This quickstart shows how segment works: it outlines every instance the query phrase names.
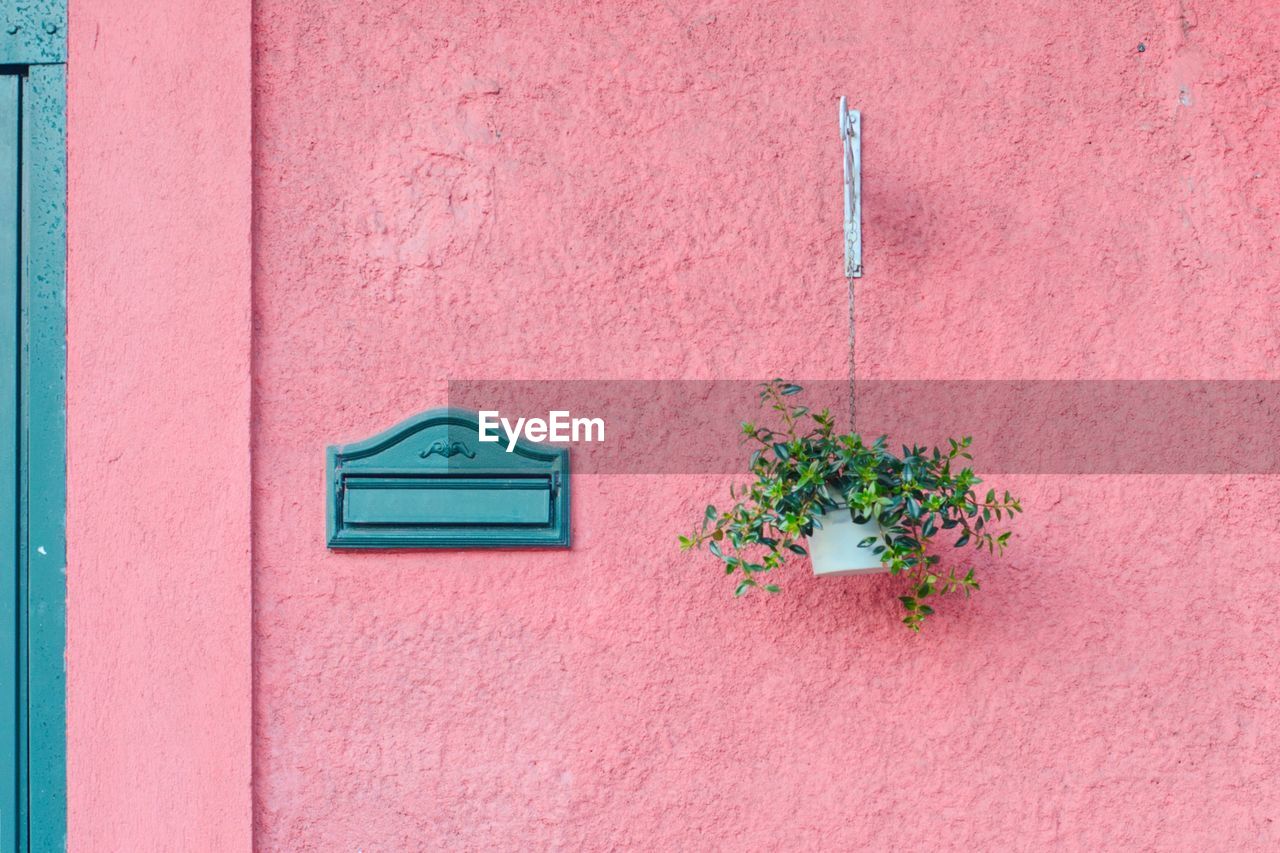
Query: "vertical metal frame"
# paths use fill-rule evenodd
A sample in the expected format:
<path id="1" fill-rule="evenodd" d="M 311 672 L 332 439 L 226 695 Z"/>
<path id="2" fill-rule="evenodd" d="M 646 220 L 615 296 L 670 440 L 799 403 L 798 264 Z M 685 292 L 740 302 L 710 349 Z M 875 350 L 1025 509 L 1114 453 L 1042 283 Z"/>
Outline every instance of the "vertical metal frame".
<path id="1" fill-rule="evenodd" d="M 25 789 L 25 725 L 22 720 L 26 704 L 23 672 L 25 644 L 20 636 L 24 628 L 25 525 L 23 492 L 25 488 L 23 425 L 22 359 L 23 319 L 21 315 L 21 169 L 21 74 L 11 72 L 0 75 L 0 419 L 0 535 L 4 539 L 0 545 L 0 851 L 17 850 L 27 824 Z"/>
<path id="2" fill-rule="evenodd" d="M 7 66 L 0 75 L 0 97 L 3 101 L 3 173 L 0 177 L 0 271 L 6 286 L 0 318 L 3 374 L 1 410 L 7 422 L 0 438 L 0 513 L 6 521 L 0 618 L 4 635 L 0 677 L 3 779 L 0 783 L 0 851 L 49 851 L 65 849 L 65 565 L 65 65 Z"/>
<path id="3" fill-rule="evenodd" d="M 26 334 L 23 384 L 27 406 L 25 456 L 27 476 L 26 511 L 27 600 L 26 615 L 28 846 L 29 851 L 66 850 L 66 722 L 65 699 L 66 559 L 65 530 L 66 484 L 65 396 L 66 380 L 66 66 L 59 63 L 29 65 L 23 92 L 22 230 L 24 243 L 22 284 Z"/>

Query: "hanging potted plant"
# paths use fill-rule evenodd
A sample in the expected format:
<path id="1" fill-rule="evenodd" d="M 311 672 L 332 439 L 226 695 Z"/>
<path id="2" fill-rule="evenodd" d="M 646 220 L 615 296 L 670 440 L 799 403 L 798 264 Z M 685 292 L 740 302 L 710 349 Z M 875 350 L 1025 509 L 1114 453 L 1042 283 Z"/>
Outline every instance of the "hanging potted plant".
<path id="1" fill-rule="evenodd" d="M 729 491 L 736 504 L 724 513 L 709 505 L 699 528 L 679 541 L 683 550 L 705 547 L 724 564 L 726 574 L 741 576 L 734 592 L 740 596 L 757 587 L 773 594 L 781 589 L 770 577 L 792 555 L 810 557 L 815 575 L 832 575 L 887 572 L 904 578 L 906 589 L 900 597 L 906 625 L 917 632 L 934 610 L 928 600 L 958 590 L 967 596 L 980 588 L 972 567 L 943 566 L 934 546 L 944 537 L 958 549 L 968 545 L 997 554 L 1003 551 L 1011 532 L 996 529 L 1023 508 L 1007 491 L 1001 497 L 991 488 L 981 497 L 977 489 L 982 482 L 966 464 L 971 460 L 969 438 L 950 439 L 948 448 L 904 447 L 900 457 L 887 449 L 884 436 L 867 445 L 858 434 L 838 434 L 830 411 L 813 412 L 788 400 L 804 389 L 776 379 L 763 385 L 760 400 L 782 420 L 777 429 L 744 422 L 743 439 L 757 446 L 749 463 L 754 482 Z"/>

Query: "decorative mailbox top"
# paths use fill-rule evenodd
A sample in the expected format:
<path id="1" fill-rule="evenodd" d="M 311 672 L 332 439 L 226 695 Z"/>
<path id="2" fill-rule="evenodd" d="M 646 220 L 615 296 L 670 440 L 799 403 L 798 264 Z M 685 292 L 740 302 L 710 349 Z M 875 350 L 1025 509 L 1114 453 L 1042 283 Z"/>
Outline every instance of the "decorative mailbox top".
<path id="1" fill-rule="evenodd" d="M 332 548 L 462 548 L 569 547 L 570 542 L 568 449 L 508 439 L 500 433 L 494 441 L 479 442 L 479 418 L 475 412 L 458 409 L 436 409 L 417 415 L 383 433 L 363 441 L 327 449 L 328 545 Z"/>

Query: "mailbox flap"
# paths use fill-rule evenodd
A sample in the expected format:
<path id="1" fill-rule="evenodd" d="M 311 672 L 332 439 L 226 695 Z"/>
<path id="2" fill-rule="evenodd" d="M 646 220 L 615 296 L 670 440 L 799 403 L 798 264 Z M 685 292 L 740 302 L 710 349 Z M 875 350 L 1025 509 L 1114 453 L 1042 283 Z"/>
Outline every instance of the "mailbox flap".
<path id="1" fill-rule="evenodd" d="M 424 413 L 363 442 L 329 448 L 327 464 L 328 508 L 328 543 L 331 548 L 458 548 L 569 547 L 568 449 L 519 441 L 509 448 L 506 436 L 490 442 L 478 441 L 478 415 L 467 410 L 441 409 Z"/>

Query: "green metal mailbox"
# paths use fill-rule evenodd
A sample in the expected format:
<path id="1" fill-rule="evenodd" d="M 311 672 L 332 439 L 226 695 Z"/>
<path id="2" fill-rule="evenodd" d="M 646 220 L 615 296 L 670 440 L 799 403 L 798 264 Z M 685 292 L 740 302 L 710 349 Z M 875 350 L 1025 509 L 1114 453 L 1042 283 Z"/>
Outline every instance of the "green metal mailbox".
<path id="1" fill-rule="evenodd" d="M 356 549 L 570 547 L 568 449 L 519 441 L 512 443 L 500 432 L 495 441 L 480 441 L 478 414 L 460 409 L 435 409 L 416 416 L 383 433 L 360 442 L 327 449 L 328 547 Z"/>

